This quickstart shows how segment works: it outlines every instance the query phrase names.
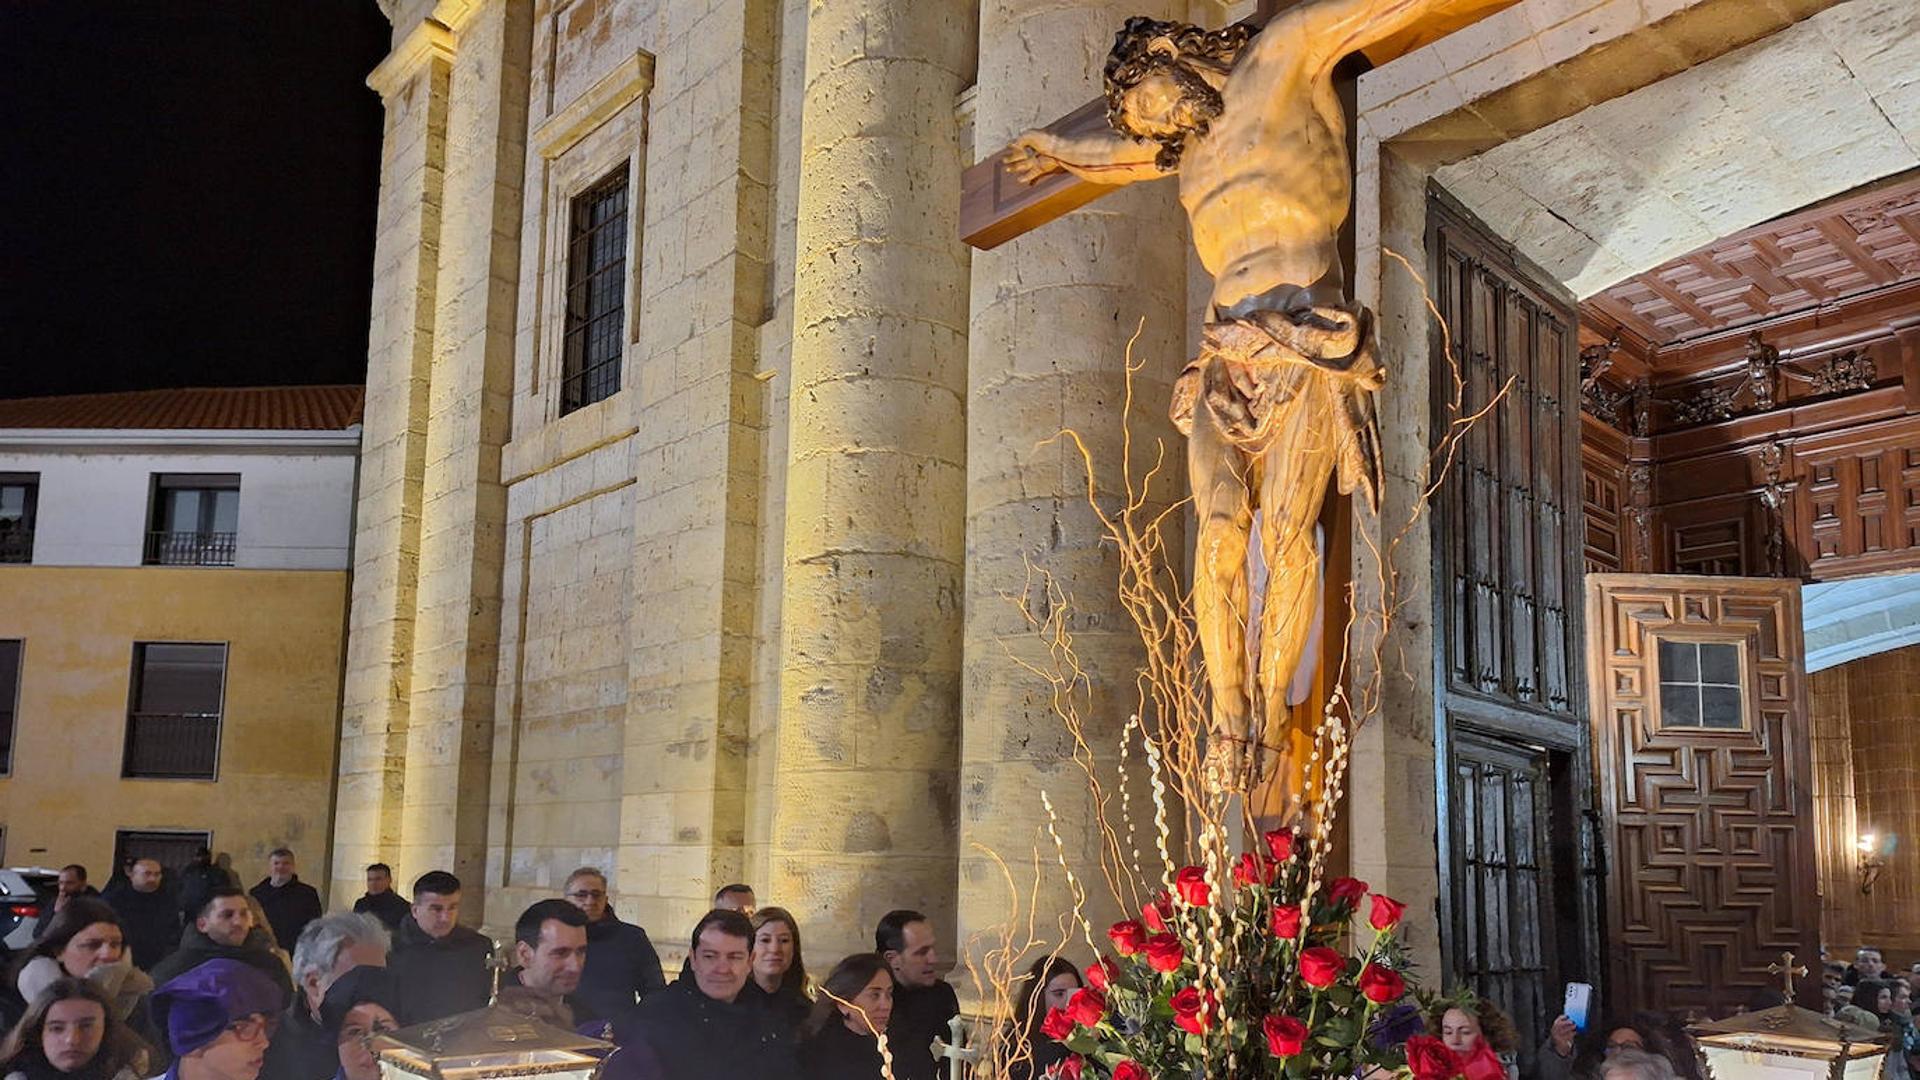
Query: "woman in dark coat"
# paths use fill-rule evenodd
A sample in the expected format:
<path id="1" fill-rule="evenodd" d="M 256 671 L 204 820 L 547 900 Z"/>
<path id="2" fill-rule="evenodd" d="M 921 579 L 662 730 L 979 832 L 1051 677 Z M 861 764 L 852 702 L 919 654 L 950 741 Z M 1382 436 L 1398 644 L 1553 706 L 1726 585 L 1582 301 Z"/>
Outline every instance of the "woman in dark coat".
<path id="1" fill-rule="evenodd" d="M 807 979 L 799 927 L 789 912 L 779 907 L 766 907 L 755 912 L 751 919 L 755 934 L 751 944 L 750 978 L 739 999 L 769 1010 L 792 1033 L 798 1033 L 814 1005 L 807 993 Z"/>
<path id="2" fill-rule="evenodd" d="M 876 1034 L 885 1031 L 892 1012 L 893 979 L 886 961 L 876 953 L 850 955 L 839 963 L 826 980 L 801 1033 L 800 1059 L 805 1080 L 866 1080 L 881 1075 L 881 1061 Z"/>

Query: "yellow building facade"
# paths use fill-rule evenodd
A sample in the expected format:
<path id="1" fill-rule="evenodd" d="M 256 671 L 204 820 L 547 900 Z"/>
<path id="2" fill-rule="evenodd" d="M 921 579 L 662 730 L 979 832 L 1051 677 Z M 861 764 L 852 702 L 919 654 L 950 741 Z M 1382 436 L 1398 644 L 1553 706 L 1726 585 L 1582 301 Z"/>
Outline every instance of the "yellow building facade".
<path id="1" fill-rule="evenodd" d="M 358 387 L 255 391 L 164 391 L 0 402 L 0 482 L 17 512 L 0 521 L 7 557 L 0 568 L 0 673 L 14 676 L 0 698 L 11 710 L 11 752 L 0 785 L 0 818 L 10 865 L 85 865 L 103 883 L 120 855 L 152 855 L 176 870 L 204 842 L 249 883 L 264 872 L 268 852 L 283 845 L 321 865 L 329 846 L 359 401 Z"/>

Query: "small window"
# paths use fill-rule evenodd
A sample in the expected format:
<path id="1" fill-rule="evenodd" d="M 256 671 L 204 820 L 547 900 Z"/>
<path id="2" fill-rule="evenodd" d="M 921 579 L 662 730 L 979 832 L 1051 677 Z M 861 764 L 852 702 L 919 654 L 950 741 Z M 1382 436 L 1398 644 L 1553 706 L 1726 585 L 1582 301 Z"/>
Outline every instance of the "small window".
<path id="1" fill-rule="evenodd" d="M 232 474 L 160 474 L 155 477 L 151 520 L 144 561 L 150 565 L 201 566 L 233 566 L 237 532 L 240 477 Z"/>
<path id="2" fill-rule="evenodd" d="M 11 753 L 16 725 L 16 716 L 21 684 L 21 663 L 24 643 L 19 640 L 2 640 L 0 644 L 0 775 L 12 773 Z"/>
<path id="3" fill-rule="evenodd" d="M 620 389 L 624 343 L 628 201 L 628 166 L 626 162 L 571 201 L 568 246 L 560 411 L 562 415 L 611 396 Z"/>
<path id="4" fill-rule="evenodd" d="M 216 779 L 226 656 L 225 644 L 137 643 L 134 648 L 131 695 L 123 762 L 123 776 L 130 778 Z"/>
<path id="5" fill-rule="evenodd" d="M 1741 682 L 1741 650 L 1738 644 L 1723 642 L 1700 642 L 1661 639 L 1658 644 L 1661 727 L 1735 731 L 1746 730 L 1745 699 Z"/>
<path id="6" fill-rule="evenodd" d="M 0 474 L 0 563 L 30 563 L 32 559 L 38 483 L 38 474 Z"/>

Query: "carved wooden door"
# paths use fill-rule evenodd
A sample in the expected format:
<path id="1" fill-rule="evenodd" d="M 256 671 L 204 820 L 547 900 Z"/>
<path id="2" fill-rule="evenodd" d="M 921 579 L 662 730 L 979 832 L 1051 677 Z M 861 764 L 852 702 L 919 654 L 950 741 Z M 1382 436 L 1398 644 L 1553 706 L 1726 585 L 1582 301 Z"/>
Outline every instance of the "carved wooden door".
<path id="1" fill-rule="evenodd" d="M 1587 579 L 1589 661 L 1595 755 L 1610 842 L 1607 893 L 1612 1009 L 1725 1010 L 1778 983 L 1765 970 L 1787 950 L 1806 961 L 1818 955 L 1819 917 L 1811 807 L 1811 748 L 1806 719 L 1799 584 L 1796 580 L 1662 575 L 1592 574 Z"/>

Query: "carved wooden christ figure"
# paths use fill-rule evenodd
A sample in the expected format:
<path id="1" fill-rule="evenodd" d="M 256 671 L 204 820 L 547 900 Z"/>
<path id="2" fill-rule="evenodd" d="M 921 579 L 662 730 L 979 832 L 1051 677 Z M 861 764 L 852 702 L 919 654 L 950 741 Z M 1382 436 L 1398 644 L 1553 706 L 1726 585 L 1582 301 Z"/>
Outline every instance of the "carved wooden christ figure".
<path id="1" fill-rule="evenodd" d="M 1251 764 L 1270 779 L 1277 770 L 1289 818 L 1304 810 L 1305 764 L 1298 751 L 1315 720 L 1291 716 L 1286 693 L 1313 626 L 1319 568 L 1314 529 L 1329 480 L 1377 505 L 1380 467 L 1373 396 L 1385 377 L 1374 351 L 1370 316 L 1345 297 L 1336 236 L 1349 212 L 1351 193 L 1346 125 L 1331 77 L 1336 63 L 1352 52 L 1406 30 L 1439 8 L 1461 8 L 1460 0 L 1309 0 L 1282 11 L 1262 29 L 1243 23 L 1212 32 L 1183 23 L 1133 17 L 1118 34 L 1104 72 L 1111 130 L 1070 137 L 1035 129 L 1015 140 L 1005 164 L 1027 182 L 1061 169 L 1095 183 L 1119 185 L 1177 174 L 1196 249 L 1215 282 L 1199 353 L 1174 388 L 1173 419 L 1189 438 L 1188 469 L 1199 522 L 1194 599 L 1211 698 L 1208 764 L 1216 781 L 1242 792 L 1252 784 Z M 1256 627 L 1249 624 L 1248 553 L 1257 513 L 1259 546 L 1269 573 Z"/>

